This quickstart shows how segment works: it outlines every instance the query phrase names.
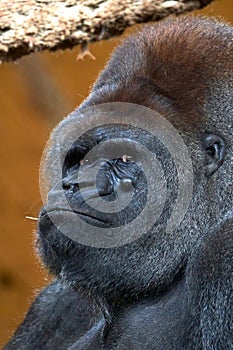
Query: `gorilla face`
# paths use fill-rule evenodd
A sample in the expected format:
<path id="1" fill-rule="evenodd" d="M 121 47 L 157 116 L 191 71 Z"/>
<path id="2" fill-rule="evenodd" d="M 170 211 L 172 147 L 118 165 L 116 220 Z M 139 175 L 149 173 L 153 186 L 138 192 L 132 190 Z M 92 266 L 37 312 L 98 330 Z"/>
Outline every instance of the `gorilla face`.
<path id="1" fill-rule="evenodd" d="M 131 296 L 141 292 L 149 294 L 156 284 L 158 289 L 163 287 L 162 277 L 166 273 L 166 283 L 175 276 L 181 264 L 185 264 L 185 254 L 198 236 L 192 238 L 193 230 L 204 223 L 200 219 L 199 212 L 195 209 L 197 200 L 206 201 L 206 193 L 197 181 L 192 184 L 192 163 L 188 156 L 189 152 L 182 140 L 190 140 L 182 130 L 177 134 L 171 128 L 171 134 L 163 136 L 162 118 L 153 132 L 152 124 L 149 131 L 135 125 L 118 122 L 91 127 L 77 138 L 75 128 L 80 131 L 80 124 L 83 120 L 78 113 L 74 113 L 63 122 L 54 132 L 52 149 L 48 150 L 45 167 L 48 171 L 50 163 L 58 171 L 50 176 L 51 181 L 47 204 L 41 211 L 38 234 L 38 247 L 43 260 L 50 270 L 75 284 L 87 286 L 108 298 L 127 292 Z M 198 152 L 209 156 L 217 159 L 216 144 L 209 135 L 209 142 L 200 142 L 197 148 L 195 139 L 192 144 L 192 157 L 197 158 Z M 189 201 L 181 220 L 174 208 L 180 200 L 180 191 L 182 195 L 182 206 L 185 206 L 185 192 Z M 202 159 L 193 166 L 206 181 L 204 163 Z M 177 226 L 168 233 L 167 226 L 169 220 L 173 220 Z M 185 237 L 180 238 L 192 215 L 192 222 Z M 188 189 L 195 186 L 195 194 L 192 198 Z M 155 113 L 147 108 L 136 106 L 136 108 L 142 108 L 144 112 Z M 107 104 L 105 108 L 114 109 L 114 104 Z M 72 137 L 66 132 L 72 129 Z M 125 103 L 130 109 L 135 106 Z M 182 159 L 182 151 L 187 153 Z M 83 111 L 86 123 L 88 118 Z M 53 164 L 60 162 L 59 167 Z M 181 133 L 183 139 L 179 138 Z"/>
<path id="2" fill-rule="evenodd" d="M 105 271 L 109 270 L 106 274 L 114 274 L 120 288 L 130 278 L 129 269 L 136 269 L 139 259 L 148 268 L 147 252 L 136 242 L 119 247 L 121 243 L 120 239 L 117 247 L 103 248 L 91 247 L 72 240 L 59 229 L 62 225 L 67 225 L 67 230 L 77 231 L 82 230 L 87 237 L 91 230 L 95 232 L 100 227 L 108 236 L 111 228 L 117 228 L 126 239 L 135 241 L 134 232 L 130 231 L 127 225 L 140 215 L 146 204 L 148 193 L 148 183 L 142 165 L 150 167 L 153 160 L 151 154 L 155 154 L 161 163 L 163 172 L 159 176 L 164 175 L 167 180 L 167 191 L 170 195 L 165 198 L 165 207 L 161 216 L 147 233 L 145 228 L 143 240 L 151 240 L 151 248 L 154 240 L 153 235 L 161 235 L 165 219 L 169 213 L 169 200 L 177 198 L 177 192 L 173 187 L 176 170 L 174 163 L 164 145 L 151 134 L 147 132 L 128 125 L 112 124 L 95 128 L 82 135 L 69 149 L 62 165 L 62 175 L 61 186 L 55 185 L 48 194 L 48 202 L 41 212 L 39 226 L 39 240 L 40 250 L 44 261 L 53 272 L 62 274 L 64 278 L 69 278 L 70 272 L 75 270 L 75 277 L 80 284 L 80 279 L 100 288 L 105 277 Z M 158 180 L 154 187 L 156 198 L 161 197 L 164 190 Z M 71 213 L 79 218 L 78 226 L 70 228 Z M 155 205 L 151 213 L 154 217 L 157 209 Z M 83 229 L 80 220 L 87 224 Z M 59 256 L 60 265 L 56 264 Z M 158 177 L 155 173 L 154 178 Z"/>

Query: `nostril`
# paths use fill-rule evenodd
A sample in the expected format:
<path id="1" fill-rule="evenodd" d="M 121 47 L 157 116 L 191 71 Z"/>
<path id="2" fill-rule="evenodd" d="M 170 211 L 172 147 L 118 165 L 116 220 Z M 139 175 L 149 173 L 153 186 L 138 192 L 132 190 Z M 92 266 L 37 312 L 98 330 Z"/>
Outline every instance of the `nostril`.
<path id="1" fill-rule="evenodd" d="M 133 187 L 133 184 L 131 179 L 129 178 L 122 178 L 120 181 L 120 187 L 122 191 L 127 192 L 132 191 Z"/>
<path id="2" fill-rule="evenodd" d="M 70 190 L 71 186 L 70 182 L 65 180 L 62 181 L 62 186 L 63 190 Z"/>

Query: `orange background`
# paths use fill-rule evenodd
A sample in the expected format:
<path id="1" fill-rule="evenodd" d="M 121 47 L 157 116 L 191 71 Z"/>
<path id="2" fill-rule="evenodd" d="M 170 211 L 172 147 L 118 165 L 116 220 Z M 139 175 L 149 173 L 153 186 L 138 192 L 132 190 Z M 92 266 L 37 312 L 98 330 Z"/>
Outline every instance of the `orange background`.
<path id="1" fill-rule="evenodd" d="M 0 347 L 5 343 L 20 322 L 39 288 L 49 282 L 48 278 L 33 250 L 35 222 L 24 219 L 27 216 L 37 217 L 41 203 L 38 183 L 40 158 L 52 127 L 63 117 L 73 110 L 87 96 L 89 88 L 96 78 L 113 49 L 122 38 L 118 38 L 90 45 L 90 49 L 96 60 L 87 58 L 83 61 L 77 61 L 78 48 L 68 51 L 53 54 L 48 52 L 29 56 L 22 59 L 15 63 L 5 63 L 0 68 L 0 125 L 1 135 L 0 140 L 1 160 L 0 183 L 1 181 L 0 222 L 1 227 L 0 234 Z M 233 0 L 216 0 L 213 4 L 198 13 L 219 16 L 233 24 Z"/>

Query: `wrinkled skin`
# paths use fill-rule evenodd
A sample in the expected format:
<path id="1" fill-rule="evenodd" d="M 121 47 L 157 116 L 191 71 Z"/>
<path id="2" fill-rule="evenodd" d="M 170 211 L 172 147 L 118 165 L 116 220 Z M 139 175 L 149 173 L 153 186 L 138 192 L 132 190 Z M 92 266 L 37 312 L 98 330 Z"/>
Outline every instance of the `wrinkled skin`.
<path id="1" fill-rule="evenodd" d="M 140 171 L 141 152 L 136 149 L 132 151 L 130 142 L 134 137 L 154 150 L 162 163 L 168 185 L 168 194 L 164 212 L 152 229 L 137 240 L 122 246 L 105 249 L 86 246 L 72 240 L 62 234 L 49 218 L 48 211 L 55 210 L 65 223 L 68 219 L 66 211 L 58 210 L 60 193 L 56 188 L 51 186 L 46 206 L 42 208 L 39 219 L 37 244 L 43 263 L 55 277 L 54 281 L 40 292 L 22 323 L 4 350 L 18 349 L 76 349 L 191 350 L 230 350 L 233 345 L 233 240 L 232 232 L 233 216 L 232 202 L 233 117 L 233 28 L 211 19 L 182 17 L 177 19 L 168 19 L 157 24 L 147 26 L 140 32 L 127 39 L 115 52 L 94 86 L 91 93 L 78 110 L 101 103 L 116 102 L 127 102 L 139 104 L 157 111 L 177 128 L 189 151 L 194 173 L 193 196 L 184 218 L 172 234 L 166 233 L 165 225 L 176 197 L 175 169 L 166 150 L 142 132 L 138 135 L 134 129 L 107 125 L 95 128 L 73 145 L 73 149 L 67 155 L 63 168 L 63 189 L 72 208 L 88 222 L 95 222 L 96 226 L 103 227 L 122 225 L 139 214 L 146 197 L 145 179 Z M 124 195 L 134 186 L 135 205 L 121 215 L 111 216 L 93 211 L 82 201 L 76 174 L 86 152 L 97 143 L 122 136 L 129 141 L 128 153 L 134 153 L 133 158 L 126 159 L 122 156 L 105 163 L 101 168 L 98 178 L 99 193 L 105 200 L 110 202 L 119 188 Z M 54 153 L 62 150 L 62 133 L 76 116 L 76 112 L 64 120 L 54 132 L 53 140 L 48 153 L 48 159 L 52 159 Z M 80 181 L 92 197 L 92 168 L 102 160 L 97 158 L 83 167 Z M 49 177 L 54 178 L 52 160 L 48 167 L 51 171 Z"/>

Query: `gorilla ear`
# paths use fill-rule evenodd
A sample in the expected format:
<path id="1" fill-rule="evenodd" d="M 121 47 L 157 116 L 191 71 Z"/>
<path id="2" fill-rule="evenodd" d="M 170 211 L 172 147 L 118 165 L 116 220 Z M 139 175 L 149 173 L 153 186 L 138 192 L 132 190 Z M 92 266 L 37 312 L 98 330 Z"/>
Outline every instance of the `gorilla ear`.
<path id="1" fill-rule="evenodd" d="M 205 163 L 206 167 L 206 171 L 205 176 L 209 177 L 215 173 L 222 164 L 224 160 L 225 156 L 225 143 L 223 139 L 219 136 L 214 134 L 205 134 L 203 138 L 203 146 L 205 150 L 206 154 L 206 161 Z"/>

